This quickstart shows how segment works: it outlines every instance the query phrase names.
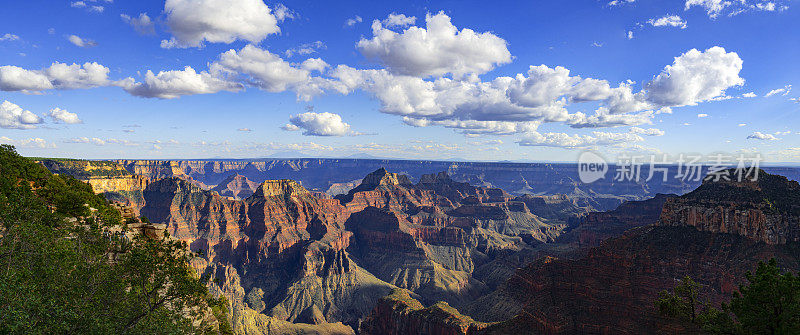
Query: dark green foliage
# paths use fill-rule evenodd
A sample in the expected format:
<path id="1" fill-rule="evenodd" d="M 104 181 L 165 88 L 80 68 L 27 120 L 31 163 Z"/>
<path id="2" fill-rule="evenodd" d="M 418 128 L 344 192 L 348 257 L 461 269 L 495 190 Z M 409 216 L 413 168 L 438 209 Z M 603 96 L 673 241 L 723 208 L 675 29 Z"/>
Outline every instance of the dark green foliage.
<path id="1" fill-rule="evenodd" d="M 231 325 L 228 321 L 228 317 L 229 312 L 228 307 L 230 305 L 227 299 L 223 296 L 216 299 L 210 299 L 209 304 L 212 310 L 213 315 L 218 321 L 218 333 L 225 335 L 233 335 L 233 330 Z"/>
<path id="2" fill-rule="evenodd" d="M 226 302 L 210 297 L 204 283 L 189 265 L 192 256 L 183 243 L 166 238 L 159 240 L 136 235 L 132 239 L 110 228 L 121 228 L 119 213 L 102 198 L 94 194 L 90 186 L 71 177 L 50 174 L 44 167 L 16 154 L 13 147 L 2 145 L 0 149 L 0 334 L 175 334 L 229 331 Z"/>
<path id="3" fill-rule="evenodd" d="M 656 306 L 661 314 L 667 316 L 680 319 L 697 324 L 701 329 L 714 333 L 727 333 L 732 331 L 732 323 L 728 314 L 710 306 L 710 304 L 700 296 L 700 290 L 701 286 L 689 277 L 687 276 L 682 279 L 680 284 L 675 287 L 672 292 L 665 291 L 659 292 L 659 298 L 656 302 Z"/>
<path id="4" fill-rule="evenodd" d="M 707 332 L 715 334 L 800 334 L 800 278 L 790 272 L 781 273 L 774 258 L 767 263 L 759 262 L 755 273 L 747 272 L 748 285 L 740 285 L 738 292 L 734 292 L 730 304 L 722 303 L 722 310 L 711 307 L 699 299 L 700 286 L 687 276 L 672 292 L 662 291 L 655 305 L 662 315 L 673 317 L 692 322 Z"/>
<path id="5" fill-rule="evenodd" d="M 744 333 L 753 334 L 800 334 L 800 278 L 789 272 L 781 273 L 774 258 L 767 263 L 760 262 L 754 274 L 749 271 L 746 275 L 749 285 L 741 285 L 738 292 L 734 292 L 734 296 L 729 307 L 735 315 Z"/>
<path id="6" fill-rule="evenodd" d="M 695 321 L 697 317 L 699 301 L 698 299 L 700 285 L 692 280 L 690 277 L 686 276 L 673 290 L 673 292 L 664 291 L 660 292 L 656 305 L 660 313 L 664 315 Z"/>

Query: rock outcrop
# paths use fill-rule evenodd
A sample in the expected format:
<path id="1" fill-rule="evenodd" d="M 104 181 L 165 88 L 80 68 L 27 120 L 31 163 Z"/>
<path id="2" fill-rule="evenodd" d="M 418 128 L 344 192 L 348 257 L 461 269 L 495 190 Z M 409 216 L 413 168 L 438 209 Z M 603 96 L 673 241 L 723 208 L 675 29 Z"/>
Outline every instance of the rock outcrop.
<path id="1" fill-rule="evenodd" d="M 132 211 L 132 215 L 138 217 L 138 210 L 145 205 L 142 193 L 152 179 L 142 175 L 129 173 L 122 165 L 109 161 L 95 161 L 55 159 L 46 159 L 38 162 L 55 174 L 63 174 L 70 175 L 91 185 L 95 193 L 102 193 L 106 198 L 119 205 L 128 208 Z"/>
<path id="2" fill-rule="evenodd" d="M 800 185 L 795 181 L 789 181 L 786 177 L 769 174 L 763 171 L 759 172 L 755 181 L 747 178 L 740 182 L 730 169 L 725 178 L 718 181 L 709 178 L 697 189 L 680 197 L 671 199 L 665 205 L 659 223 L 663 225 L 688 225 L 704 231 L 738 234 L 771 244 L 781 244 L 800 241 Z"/>
<path id="3" fill-rule="evenodd" d="M 610 238 L 621 236 L 624 232 L 633 228 L 656 224 L 661 216 L 664 204 L 677 196 L 674 195 L 657 194 L 654 198 L 642 201 L 632 201 L 624 203 L 615 209 L 607 212 L 591 212 L 579 216 L 574 220 L 576 225 L 573 229 L 559 237 L 557 241 L 560 244 L 572 245 L 576 248 L 587 248 L 599 246 L 604 241 Z"/>
<path id="4" fill-rule="evenodd" d="M 495 254 L 502 251 L 516 251 L 533 244 L 551 242 L 567 227 L 565 222 L 554 220 L 544 220 L 531 213 L 525 204 L 499 189 L 480 187 L 454 181 L 445 173 L 424 175 L 417 184 L 411 183 L 407 177 L 379 169 L 365 177 L 362 183 L 347 194 L 335 197 L 352 213 L 346 223 L 346 230 L 353 232 L 353 241 L 348 249 L 359 264 L 382 280 L 417 293 L 427 304 L 442 300 L 458 307 L 488 292 L 487 283 L 473 276 L 476 267 L 493 259 Z"/>
<path id="5" fill-rule="evenodd" d="M 284 327 L 288 323 L 315 320 L 321 325 L 338 322 L 355 325 L 360 317 L 367 314 L 377 300 L 395 287 L 376 278 L 353 261 L 346 250 L 351 240 L 352 233 L 344 230 L 344 223 L 349 214 L 337 200 L 317 198 L 295 181 L 287 180 L 264 181 L 247 200 L 231 199 L 203 189 L 181 178 L 172 177 L 150 183 L 143 193 L 146 204 L 140 212 L 152 221 L 167 223 L 167 231 L 173 236 L 187 242 L 192 250 L 204 254 L 203 259 L 196 262 L 196 267 L 214 278 L 213 289 L 233 303 L 234 321 L 244 318 L 253 322 Z M 271 319 L 261 320 L 250 312 L 259 304 L 252 301 L 261 302 L 260 315 Z M 234 323 L 234 328 L 247 325 Z"/>
<path id="6" fill-rule="evenodd" d="M 496 291 L 476 301 L 469 309 L 469 314 L 481 321 L 503 321 L 486 330 L 500 333 L 522 329 L 545 334 L 602 333 L 626 334 L 699 332 L 694 326 L 660 316 L 653 306 L 659 291 L 673 288 L 681 277 L 689 276 L 702 285 L 702 290 L 712 304 L 719 305 L 744 281 L 746 271 L 753 269 L 759 261 L 775 257 L 782 268 L 797 272 L 800 253 L 791 228 L 797 213 L 798 183 L 761 171 L 758 181 L 706 181 L 697 190 L 680 197 L 657 197 L 649 202 L 623 206 L 609 213 L 590 214 L 581 225 L 589 227 L 605 222 L 625 226 L 637 226 L 636 221 L 651 222 L 656 218 L 652 213 L 660 201 L 663 206 L 658 223 L 628 230 L 622 237 L 609 239 L 577 259 L 546 257 L 516 271 L 512 277 Z M 578 237 L 597 230 L 593 228 L 580 233 Z M 734 214 L 744 219 L 733 219 Z"/>
<path id="7" fill-rule="evenodd" d="M 397 289 L 387 296 L 381 299 L 370 314 L 362 323 L 360 329 L 361 333 L 367 335 L 389 335 L 422 334 L 460 335 L 475 334 L 490 325 L 485 323 L 476 322 L 469 317 L 461 314 L 456 310 L 443 302 L 438 303 L 426 308 L 418 301 L 411 297 L 408 291 L 401 289 Z"/>
<path id="8" fill-rule="evenodd" d="M 692 326 L 660 317 L 652 306 L 658 291 L 673 287 L 678 279 L 688 274 L 704 286 L 714 303 L 720 302 L 758 261 L 774 256 L 791 270 L 798 267 L 798 184 L 765 173 L 757 183 L 705 183 L 696 190 L 681 197 L 653 193 L 656 189 L 682 193 L 687 184 L 670 182 L 581 185 L 559 165 L 453 164 L 433 174 L 394 174 L 383 168 L 372 171 L 349 191 L 331 198 L 322 192 L 336 183 L 354 180 L 349 174 L 368 166 L 353 160 L 283 160 L 279 161 L 127 161 L 97 165 L 50 165 L 55 169 L 96 179 L 96 188 L 125 208 L 149 218 L 160 231 L 187 242 L 192 250 L 202 254 L 192 265 L 212 278 L 210 291 L 228 297 L 237 333 L 284 333 L 353 334 L 355 329 L 368 334 L 618 333 L 623 334 L 693 332 Z M 392 162 L 403 167 L 398 171 L 421 171 L 419 162 Z M 509 185 L 515 193 L 537 193 L 515 196 L 492 185 Z M 283 178 L 301 175 L 303 183 Z M 310 191 L 302 186 L 306 181 L 315 188 Z M 644 201 L 624 201 L 656 195 Z M 426 169 L 442 163 L 426 162 Z M 213 192 L 203 185 L 217 185 Z M 612 212 L 593 212 L 616 207 Z M 146 178 L 128 172 L 146 173 Z"/>
<path id="9" fill-rule="evenodd" d="M 221 195 L 231 197 L 237 199 L 243 199 L 248 197 L 253 194 L 259 185 L 255 182 L 251 181 L 244 176 L 239 174 L 233 174 L 211 189 L 217 192 Z"/>
<path id="10" fill-rule="evenodd" d="M 764 244 L 741 236 L 698 231 L 691 227 L 646 226 L 627 232 L 625 236 L 611 240 L 600 247 L 591 249 L 587 256 L 575 260 L 545 258 L 519 270 L 497 291 L 476 301 L 475 305 L 484 305 L 480 313 L 469 313 L 480 321 L 504 321 L 498 329 L 529 329 L 533 332 L 547 334 L 598 333 L 631 334 L 656 333 L 682 333 L 696 331 L 691 324 L 685 324 L 660 316 L 653 305 L 660 291 L 673 288 L 686 274 L 699 282 L 712 303 L 717 304 L 730 297 L 731 292 L 744 280 L 744 273 L 754 268 L 758 262 L 775 256 L 786 269 L 797 270 L 798 255 L 796 249 Z"/>

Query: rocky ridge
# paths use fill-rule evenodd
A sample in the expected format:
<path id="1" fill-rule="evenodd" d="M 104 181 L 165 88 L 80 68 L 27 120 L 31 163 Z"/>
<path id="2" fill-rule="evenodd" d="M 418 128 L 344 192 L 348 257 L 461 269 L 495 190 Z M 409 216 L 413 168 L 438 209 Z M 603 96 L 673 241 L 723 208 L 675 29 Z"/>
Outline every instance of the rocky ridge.
<path id="1" fill-rule="evenodd" d="M 477 322 L 459 312 L 442 301 L 426 308 L 418 301 L 410 296 L 408 291 L 401 289 L 397 289 L 387 296 L 380 299 L 370 315 L 361 324 L 360 330 L 362 334 L 388 335 L 415 334 L 441 334 L 445 335 L 470 334 L 475 334 L 489 326 L 490 324 Z"/>
<path id="2" fill-rule="evenodd" d="M 504 163 L 357 159 L 255 159 L 251 160 L 120 160 L 114 161 L 132 173 L 142 175 L 154 180 L 172 176 L 189 177 L 206 185 L 217 185 L 232 174 L 240 174 L 257 183 L 267 180 L 288 179 L 299 181 L 310 191 L 329 192 L 330 196 L 345 192 L 341 184 L 348 184 L 382 167 L 408 176 L 413 181 L 418 181 L 422 175 L 433 174 L 443 171 L 457 181 L 493 188 L 500 188 L 514 195 L 532 194 L 537 195 L 551 195 L 566 194 L 575 199 L 591 202 L 596 210 L 611 210 L 625 200 L 639 200 L 651 197 L 657 193 L 683 194 L 698 186 L 700 182 L 687 182 L 674 178 L 663 181 L 659 178 L 648 181 L 616 181 L 611 178 L 605 178 L 591 184 L 583 184 L 579 181 L 576 164 L 536 163 Z M 782 172 L 800 175 L 800 171 L 789 169 Z M 670 174 L 675 176 L 675 167 L 672 165 Z M 647 165 L 641 171 L 647 176 Z"/>
<path id="3" fill-rule="evenodd" d="M 442 300 L 456 306 L 462 305 L 488 292 L 488 285 L 495 285 L 473 275 L 477 267 L 492 260 L 496 253 L 505 251 L 514 252 L 534 244 L 551 242 L 568 227 L 564 221 L 542 219 L 528 210 L 525 203 L 498 189 L 479 187 L 454 181 L 445 173 L 423 175 L 417 184 L 411 183 L 407 177 L 379 169 L 365 177 L 361 184 L 347 194 L 335 197 L 352 213 L 345 224 L 346 229 L 353 232 L 353 242 L 348 250 L 359 263 L 382 280 L 420 295 L 427 304 Z"/>
<path id="4" fill-rule="evenodd" d="M 166 223 L 168 234 L 187 242 L 193 251 L 202 253 L 203 257 L 195 261 L 194 266 L 215 278 L 211 285 L 212 291 L 227 297 L 232 304 L 234 327 L 241 331 L 260 325 L 274 330 L 320 329 L 338 333 L 347 328 L 351 334 L 353 329 L 339 322 L 354 324 L 382 296 L 395 287 L 379 280 L 353 262 L 345 250 L 350 242 L 351 233 L 344 230 L 343 224 L 348 215 L 337 200 L 316 198 L 296 182 L 287 179 L 263 182 L 249 198 L 240 200 L 222 196 L 215 192 L 205 190 L 181 178 L 171 177 L 152 182 L 141 192 L 146 204 L 139 211 L 152 221 Z M 318 326 L 292 326 L 302 317 L 301 321 L 316 320 Z M 302 316 L 309 313 L 315 316 L 311 319 Z"/>
<path id="5" fill-rule="evenodd" d="M 545 257 L 518 270 L 494 292 L 478 300 L 466 311 L 480 321 L 502 321 L 486 330 L 501 333 L 524 329 L 538 333 L 553 334 L 592 333 L 636 334 L 647 333 L 691 333 L 700 332 L 694 326 L 660 316 L 653 306 L 659 292 L 673 287 L 680 278 L 688 275 L 701 284 L 711 303 L 717 305 L 729 297 L 743 279 L 746 271 L 753 269 L 757 262 L 774 257 L 786 270 L 797 271 L 800 258 L 799 245 L 793 239 L 792 219 L 796 215 L 797 183 L 762 171 L 758 182 L 718 181 L 707 180 L 695 191 L 682 196 L 661 196 L 644 203 L 629 203 L 609 213 L 590 213 L 576 229 L 562 237 L 575 239 L 592 245 L 600 222 L 610 223 L 609 228 L 638 227 L 626 231 L 623 236 L 609 239 L 576 258 Z M 730 219 L 731 213 L 745 217 L 761 218 L 753 220 Z"/>
<path id="6" fill-rule="evenodd" d="M 152 222 L 164 223 L 166 232 L 188 243 L 192 250 L 204 254 L 193 265 L 213 277 L 212 291 L 227 296 L 232 303 L 234 326 L 241 331 L 256 324 L 275 330 L 303 324 L 328 329 L 357 328 L 358 320 L 368 314 L 379 298 L 399 286 L 414 290 L 416 296 L 430 303 L 442 300 L 462 304 L 487 292 L 487 285 L 471 275 L 477 264 L 487 262 L 496 251 L 524 249 L 527 244 L 549 242 L 560 234 L 567 224 L 557 218 L 543 219 L 530 212 L 525 203 L 500 190 L 456 182 L 445 173 L 425 175 L 414 185 L 407 176 L 379 169 L 365 176 L 359 185 L 349 192 L 334 199 L 319 196 L 291 180 L 270 180 L 262 182 L 247 198 L 224 192 L 253 188 L 243 175 L 232 175 L 214 191 L 207 190 L 188 175 L 177 173 L 127 189 L 107 189 L 106 197 L 140 199 L 129 203 Z M 180 166 L 155 164 L 159 174 L 168 175 Z M 554 210 L 538 205 L 542 211 L 563 212 L 568 210 Z"/>
<path id="7" fill-rule="evenodd" d="M 382 332 L 501 333 L 531 331 L 546 333 L 640 333 L 693 331 L 691 326 L 664 319 L 648 308 L 659 290 L 673 286 L 676 279 L 688 273 L 711 291 L 715 302 L 733 289 L 742 273 L 758 260 L 774 256 L 786 265 L 797 260 L 794 235 L 796 202 L 780 200 L 793 198 L 798 184 L 770 177 L 751 185 L 705 183 L 696 191 L 681 197 L 661 195 L 643 202 L 627 202 L 614 211 L 598 213 L 591 212 L 621 198 L 554 195 L 511 195 L 499 189 L 459 182 L 446 173 L 422 174 L 415 183 L 407 176 L 379 169 L 365 176 L 355 188 L 330 200 L 292 180 L 263 180 L 249 197 L 238 199 L 207 190 L 191 178 L 201 172 L 231 177 L 230 171 L 262 171 L 250 163 L 227 166 L 153 163 L 154 172 L 173 175 L 146 183 L 138 192 L 142 200 L 133 204 L 153 222 L 164 222 L 169 233 L 190 243 L 192 250 L 204 252 L 194 266 L 213 276 L 212 291 L 230 298 L 237 332 L 286 332 L 351 333 L 356 329 L 378 329 Z M 399 287 L 410 290 L 408 294 L 419 304 L 399 304 L 394 298 L 379 299 Z M 477 320 L 464 323 L 452 305 Z M 749 219 L 729 221 L 732 214 Z M 300 172 L 309 166 L 295 165 Z M 276 168 L 263 165 L 263 172 Z"/>
<path id="8" fill-rule="evenodd" d="M 217 192 L 221 195 L 231 197 L 237 199 L 243 199 L 248 197 L 253 194 L 259 185 L 256 183 L 251 181 L 244 176 L 239 174 L 233 174 L 211 189 L 212 190 Z"/>
<path id="9" fill-rule="evenodd" d="M 733 170 L 728 170 L 725 178 L 718 181 L 708 179 L 697 189 L 680 197 L 671 199 L 665 204 L 660 221 L 660 225 L 689 225 L 703 231 L 737 234 L 770 244 L 781 244 L 800 241 L 800 185 L 795 181 L 791 181 L 784 177 L 760 171 L 756 180 L 746 179 L 740 182 L 736 180 Z"/>

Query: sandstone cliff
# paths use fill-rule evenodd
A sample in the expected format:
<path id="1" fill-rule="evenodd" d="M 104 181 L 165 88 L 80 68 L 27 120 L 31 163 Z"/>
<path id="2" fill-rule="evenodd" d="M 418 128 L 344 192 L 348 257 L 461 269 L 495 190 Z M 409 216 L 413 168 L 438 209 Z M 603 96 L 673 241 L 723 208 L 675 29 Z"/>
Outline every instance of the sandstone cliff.
<path id="1" fill-rule="evenodd" d="M 239 174 L 233 174 L 225 179 L 211 190 L 218 192 L 221 195 L 231 197 L 238 199 L 243 199 L 248 197 L 253 194 L 259 185 L 255 182 L 251 181 L 244 176 Z"/>
<path id="2" fill-rule="evenodd" d="M 731 172 L 730 180 L 722 179 L 718 181 L 707 180 L 695 190 L 680 197 L 671 199 L 665 205 L 661 216 L 660 225 L 688 225 L 704 231 L 738 234 L 771 244 L 782 244 L 800 241 L 800 185 L 795 181 L 789 181 L 786 177 L 769 174 L 761 170 L 756 181 L 748 180 L 739 183 Z"/>
<path id="3" fill-rule="evenodd" d="M 664 204 L 677 196 L 673 195 L 657 194 L 654 198 L 642 201 L 633 201 L 624 203 L 612 211 L 602 212 L 592 212 L 581 215 L 574 219 L 575 228 L 564 234 L 557 239 L 557 243 L 571 245 L 577 248 L 587 248 L 599 246 L 604 241 L 610 238 L 621 236 L 626 231 L 633 228 L 656 224 L 661 216 Z"/>
<path id="4" fill-rule="evenodd" d="M 293 180 L 264 181 L 248 199 L 240 200 L 223 197 L 214 192 L 204 190 L 181 178 L 172 177 L 150 183 L 143 193 L 146 203 L 140 212 L 154 222 L 168 223 L 167 231 L 174 236 L 188 242 L 192 251 L 201 252 L 205 257 L 194 266 L 215 278 L 215 291 L 228 297 L 233 306 L 234 320 L 250 320 L 258 324 L 280 325 L 284 327 L 295 321 L 307 310 L 317 308 L 321 313 L 320 324 L 340 322 L 354 324 L 369 311 L 372 305 L 395 287 L 376 278 L 355 263 L 346 252 L 352 233 L 344 230 L 344 222 L 349 214 L 335 199 L 318 199 Z M 245 329 L 248 325 L 234 323 L 235 329 Z M 250 310 L 262 313 L 256 317 Z"/>
<path id="5" fill-rule="evenodd" d="M 412 184 L 406 176 L 378 169 L 364 178 L 361 184 L 347 194 L 335 197 L 352 213 L 346 223 L 346 229 L 354 234 L 348 250 L 359 264 L 382 280 L 417 293 L 426 304 L 442 300 L 456 306 L 461 306 L 488 292 L 488 288 L 498 284 L 499 277 L 476 278 L 473 273 L 477 267 L 491 261 L 500 252 L 514 252 L 532 245 L 553 241 L 567 227 L 564 221 L 541 219 L 529 211 L 525 203 L 517 200 L 502 190 L 475 186 L 454 181 L 445 172 L 422 176 L 417 184 Z"/>

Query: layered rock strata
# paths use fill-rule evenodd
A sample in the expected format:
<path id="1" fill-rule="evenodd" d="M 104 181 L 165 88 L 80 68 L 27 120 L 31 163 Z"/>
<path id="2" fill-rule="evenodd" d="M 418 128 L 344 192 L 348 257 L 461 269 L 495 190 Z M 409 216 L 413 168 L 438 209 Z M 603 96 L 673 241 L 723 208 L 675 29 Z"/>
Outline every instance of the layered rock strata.
<path id="1" fill-rule="evenodd" d="M 660 221 L 661 225 L 689 225 L 703 231 L 737 234 L 770 244 L 781 244 L 800 241 L 800 185 L 795 181 L 790 181 L 786 177 L 768 174 L 761 170 L 756 180 L 746 179 L 742 182 L 737 181 L 733 171 L 728 171 L 727 179 L 716 181 L 710 178 L 695 190 L 680 197 L 669 200 L 664 206 Z"/>

